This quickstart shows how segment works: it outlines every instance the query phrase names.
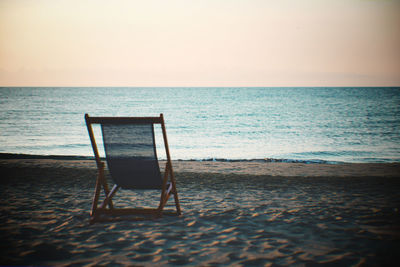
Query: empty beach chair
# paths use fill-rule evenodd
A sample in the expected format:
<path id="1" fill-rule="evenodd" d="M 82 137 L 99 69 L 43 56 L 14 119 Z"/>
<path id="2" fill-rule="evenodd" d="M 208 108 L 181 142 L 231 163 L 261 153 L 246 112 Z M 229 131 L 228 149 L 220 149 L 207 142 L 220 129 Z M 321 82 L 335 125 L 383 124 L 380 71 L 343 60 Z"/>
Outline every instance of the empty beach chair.
<path id="1" fill-rule="evenodd" d="M 176 214 L 180 215 L 181 213 L 174 175 L 169 151 L 165 126 L 162 113 L 159 117 L 91 117 L 85 113 L 85 119 L 96 162 L 98 170 L 98 175 L 96 183 L 91 212 L 91 223 L 109 218 L 109 216 L 136 215 L 142 215 L 147 214 L 159 216 L 165 212 L 163 209 L 171 195 L 174 195 Z M 154 208 L 120 208 L 114 207 L 113 197 L 120 188 L 132 190 L 139 190 L 156 189 L 161 191 L 160 201 L 158 207 Z M 105 177 L 105 164 L 100 158 L 92 126 L 94 124 L 99 124 L 101 128 L 107 165 L 112 179 L 115 183 L 111 190 L 110 190 Z M 163 177 L 160 171 L 155 142 L 154 124 L 160 124 L 163 136 L 167 160 Z M 99 201 L 102 188 L 106 196 L 99 207 Z"/>

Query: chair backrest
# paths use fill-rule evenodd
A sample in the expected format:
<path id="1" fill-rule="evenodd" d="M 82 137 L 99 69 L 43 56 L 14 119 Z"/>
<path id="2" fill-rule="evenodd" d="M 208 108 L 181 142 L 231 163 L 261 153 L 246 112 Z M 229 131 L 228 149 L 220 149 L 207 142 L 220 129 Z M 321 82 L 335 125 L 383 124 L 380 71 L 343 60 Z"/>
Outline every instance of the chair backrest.
<path id="1" fill-rule="evenodd" d="M 164 135 L 165 129 L 162 114 L 158 117 L 90 117 L 86 113 L 85 117 L 98 167 L 101 163 L 91 124 L 100 124 L 102 132 L 104 146 L 108 168 L 111 176 L 115 183 L 123 188 L 130 189 L 162 189 L 162 179 L 157 157 L 154 133 L 154 124 L 157 123 L 161 124 Z M 167 147 L 167 143 L 164 136 L 164 141 Z M 169 160 L 169 150 L 167 156 Z"/>
<path id="2" fill-rule="evenodd" d="M 154 127 L 152 123 L 124 124 L 111 124 L 106 123 L 101 124 L 103 140 L 107 163 L 111 176 L 116 184 L 123 188 L 140 189 L 162 188 L 162 180 L 156 152 L 154 133 Z"/>

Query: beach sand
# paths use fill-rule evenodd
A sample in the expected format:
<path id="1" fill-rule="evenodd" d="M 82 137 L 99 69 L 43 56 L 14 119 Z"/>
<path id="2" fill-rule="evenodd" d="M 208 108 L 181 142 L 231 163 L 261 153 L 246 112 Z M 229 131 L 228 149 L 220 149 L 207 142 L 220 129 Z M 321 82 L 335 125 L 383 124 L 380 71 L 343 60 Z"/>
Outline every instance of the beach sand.
<path id="1" fill-rule="evenodd" d="M 237 265 L 250 266 L 299 265 L 312 266 L 320 264 L 371 266 L 396 265 L 400 249 L 400 164 L 304 164 L 300 163 L 183 161 L 173 161 L 183 215 L 136 221 L 122 221 L 89 225 L 89 215 L 97 171 L 93 160 L 68 158 L 46 157 L 42 158 L 6 157 L 0 158 L 0 233 L 1 241 L 0 264 L 37 265 L 159 265 Z M 157 206 L 158 192 L 137 192 L 124 190 L 116 199 L 124 207 L 134 202 L 140 205 Z M 168 207 L 173 209 L 173 200 Z"/>

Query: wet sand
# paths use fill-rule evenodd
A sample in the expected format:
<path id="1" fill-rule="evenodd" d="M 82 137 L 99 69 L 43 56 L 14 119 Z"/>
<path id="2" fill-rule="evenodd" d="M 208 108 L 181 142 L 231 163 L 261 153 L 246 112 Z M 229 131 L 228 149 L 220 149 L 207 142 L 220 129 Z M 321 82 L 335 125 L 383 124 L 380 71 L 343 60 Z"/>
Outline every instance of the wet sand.
<path id="1" fill-rule="evenodd" d="M 256 160 L 252 161 L 173 161 L 173 167 L 175 172 L 184 173 L 201 173 L 238 174 L 261 175 L 270 176 L 293 177 L 365 177 L 369 176 L 380 177 L 400 177 L 400 163 L 345 163 L 341 164 L 295 163 L 275 162 L 259 161 Z M 91 159 L 73 157 L 45 156 L 35 156 L 31 157 L 24 155 L 0 154 L 0 166 L 21 168 L 25 167 L 32 168 L 58 168 L 62 169 L 67 168 L 92 169 L 96 169 L 95 161 Z M 160 161 L 160 166 L 162 170 L 165 165 L 165 161 Z"/>
<path id="2" fill-rule="evenodd" d="M 0 231 L 1 241 L 0 264 L 37 265 L 159 265 L 241 265 L 245 266 L 276 265 L 313 265 L 323 264 L 371 266 L 396 265 L 400 249 L 400 164 L 340 164 L 336 165 L 289 163 L 248 162 L 209 162 L 177 161 L 173 163 L 176 174 L 177 186 L 183 212 L 182 217 L 170 216 L 142 221 L 122 221 L 89 225 L 89 212 L 97 172 L 93 161 L 84 159 L 26 158 L 4 158 L 0 159 Z M 126 207 L 134 201 L 140 205 L 157 205 L 158 193 L 147 191 L 143 193 L 124 190 L 117 199 Z"/>

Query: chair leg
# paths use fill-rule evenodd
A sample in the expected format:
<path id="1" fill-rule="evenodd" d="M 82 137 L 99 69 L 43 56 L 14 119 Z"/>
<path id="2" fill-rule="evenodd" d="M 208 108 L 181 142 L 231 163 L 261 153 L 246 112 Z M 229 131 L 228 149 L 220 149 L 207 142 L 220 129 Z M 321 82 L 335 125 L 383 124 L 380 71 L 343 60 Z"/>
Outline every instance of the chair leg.
<path id="1" fill-rule="evenodd" d="M 162 190 L 160 198 L 160 203 L 158 208 L 154 209 L 114 209 L 112 203 L 112 199 L 120 187 L 118 185 L 114 185 L 112 189 L 109 190 L 104 174 L 104 169 L 100 168 L 96 182 L 95 194 L 93 199 L 90 223 L 91 224 L 104 219 L 100 216 L 102 215 L 140 214 L 153 214 L 157 216 L 162 216 L 164 208 L 172 193 L 174 196 L 176 208 L 176 214 L 181 215 L 181 211 L 177 194 L 174 177 L 171 166 L 167 163 L 164 175 Z M 98 206 L 102 187 L 106 195 L 105 198 L 100 206 Z M 168 178 L 170 178 L 170 182 L 168 188 L 167 187 Z M 107 204 L 110 207 L 107 210 Z"/>
<path id="2" fill-rule="evenodd" d="M 179 215 L 181 215 L 181 210 L 179 202 L 178 194 L 177 192 L 175 179 L 174 174 L 171 168 L 170 172 L 171 178 L 172 192 L 174 195 L 175 204 L 178 216 Z"/>
<path id="3" fill-rule="evenodd" d="M 166 187 L 168 179 L 169 167 L 168 161 L 165 167 L 163 181 L 162 185 L 162 189 L 161 193 L 159 206 L 158 209 L 160 213 L 163 209 L 167 200 L 166 199 L 166 191 L 167 191 Z"/>
<path id="4" fill-rule="evenodd" d="M 158 208 L 159 212 L 161 213 L 169 198 L 171 194 L 172 187 L 171 183 L 169 187 L 166 191 L 161 194 L 163 194 L 162 201 L 161 199 L 160 204 Z"/>
<path id="5" fill-rule="evenodd" d="M 172 193 L 173 195 L 174 193 L 174 197 L 176 209 L 176 213 L 181 216 L 181 212 L 178 195 L 177 194 L 176 185 L 173 173 L 167 162 L 167 164 L 164 176 L 163 185 L 160 202 L 160 204 L 158 208 L 159 212 L 161 213 L 168 200 Z M 170 177 L 171 182 L 168 189 L 166 189 L 166 185 L 168 178 L 169 175 Z"/>
<path id="6" fill-rule="evenodd" d="M 92 202 L 92 209 L 90 215 L 93 216 L 95 215 L 97 209 L 98 203 L 99 198 L 101 189 L 101 185 L 99 177 L 98 177 L 96 181 L 95 192 Z"/>
<path id="7" fill-rule="evenodd" d="M 104 192 L 106 196 L 110 194 L 110 192 L 104 173 L 104 169 L 102 169 L 100 177 L 101 183 L 103 187 Z M 112 209 L 113 208 L 113 204 L 111 199 L 108 203 L 109 207 L 110 208 Z"/>
<path id="8" fill-rule="evenodd" d="M 103 202 L 101 206 L 99 207 L 103 209 L 104 208 L 112 201 L 112 198 L 115 194 L 119 188 L 119 186 L 115 184 L 112 189 L 106 197 Z M 110 208 L 112 209 L 113 207 L 111 206 Z"/>

